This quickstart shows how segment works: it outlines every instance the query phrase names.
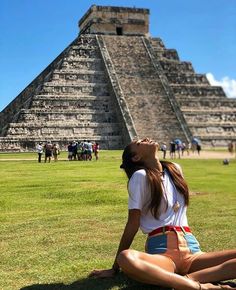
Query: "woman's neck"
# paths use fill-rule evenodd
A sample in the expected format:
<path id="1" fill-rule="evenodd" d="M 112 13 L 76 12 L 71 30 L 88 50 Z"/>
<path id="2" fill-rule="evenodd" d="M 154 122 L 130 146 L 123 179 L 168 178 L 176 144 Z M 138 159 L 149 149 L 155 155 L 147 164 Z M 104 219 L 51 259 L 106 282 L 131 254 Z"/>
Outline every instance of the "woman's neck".
<path id="1" fill-rule="evenodd" d="M 161 162 L 160 162 L 158 157 L 155 157 L 155 159 L 147 160 L 146 160 L 145 164 L 148 168 L 152 169 L 156 169 L 161 172 L 163 171 L 163 168 Z"/>

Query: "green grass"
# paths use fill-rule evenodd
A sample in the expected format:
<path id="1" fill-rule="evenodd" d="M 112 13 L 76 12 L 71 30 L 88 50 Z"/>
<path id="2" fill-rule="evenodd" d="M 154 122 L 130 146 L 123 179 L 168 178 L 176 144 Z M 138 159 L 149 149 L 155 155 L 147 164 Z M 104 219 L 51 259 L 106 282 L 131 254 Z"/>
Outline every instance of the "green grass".
<path id="1" fill-rule="evenodd" d="M 88 273 L 95 268 L 107 268 L 111 266 L 127 215 L 127 200 L 126 179 L 124 174 L 119 168 L 121 151 L 101 151 L 99 162 L 66 162 L 66 152 L 60 155 L 61 162 L 37 164 L 37 157 L 35 153 L 28 153 L 0 154 L 0 171 L 1 175 L 0 192 L 0 288 L 5 290 L 26 289 L 32 290 L 41 289 L 96 289 L 154 289 L 154 287 L 140 285 L 126 278 L 121 274 L 114 279 L 96 280 L 87 278 Z M 236 184 L 235 174 L 236 170 L 236 162 L 232 161 L 229 166 L 223 166 L 221 160 L 189 160 L 185 159 L 179 161 L 183 168 L 184 173 L 192 192 L 202 193 L 192 196 L 189 211 L 189 223 L 201 243 L 203 250 L 210 251 L 231 248 L 235 248 L 236 234 L 236 216 L 235 212 L 236 196 L 235 192 Z M 135 239 L 133 247 L 143 251 L 145 236 L 139 233 Z"/>

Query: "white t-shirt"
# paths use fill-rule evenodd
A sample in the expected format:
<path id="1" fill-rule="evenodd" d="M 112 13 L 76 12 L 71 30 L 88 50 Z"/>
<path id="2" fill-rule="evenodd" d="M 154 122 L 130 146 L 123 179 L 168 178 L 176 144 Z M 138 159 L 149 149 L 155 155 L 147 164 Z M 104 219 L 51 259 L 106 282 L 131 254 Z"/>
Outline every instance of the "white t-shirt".
<path id="1" fill-rule="evenodd" d="M 160 208 L 162 213 L 158 219 L 154 218 L 150 211 L 146 208 L 150 204 L 151 194 L 146 175 L 146 171 L 142 168 L 134 173 L 129 181 L 128 186 L 129 197 L 128 208 L 131 209 L 139 209 L 141 212 L 140 224 L 140 228 L 144 234 L 149 233 L 155 229 L 161 227 L 168 225 L 183 226 L 188 226 L 187 218 L 186 214 L 187 208 L 184 202 L 184 197 L 177 190 L 166 169 L 164 171 L 164 175 L 162 179 L 163 180 L 162 185 L 165 193 L 161 201 Z M 173 206 L 177 200 L 180 205 L 179 209 L 176 213 L 173 209 Z M 181 171 L 180 165 L 175 164 L 180 170 Z M 166 202 L 168 202 L 168 206 L 166 210 Z"/>
<path id="2" fill-rule="evenodd" d="M 41 153 L 42 155 L 43 151 L 43 146 L 39 144 L 36 146 L 37 152 L 37 153 Z"/>

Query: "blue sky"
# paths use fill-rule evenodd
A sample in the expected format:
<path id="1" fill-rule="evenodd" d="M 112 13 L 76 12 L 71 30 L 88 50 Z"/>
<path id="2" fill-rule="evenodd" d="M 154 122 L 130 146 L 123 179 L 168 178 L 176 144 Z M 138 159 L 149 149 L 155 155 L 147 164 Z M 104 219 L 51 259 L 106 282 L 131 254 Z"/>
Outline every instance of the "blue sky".
<path id="1" fill-rule="evenodd" d="M 212 83 L 222 85 L 229 97 L 236 97 L 236 0 L 133 0 L 92 0 L 0 0 L 0 112 L 7 105 L 51 62 L 78 36 L 78 22 L 91 5 L 125 6 L 150 9 L 150 32 L 153 37 L 160 37 L 167 48 L 176 48 L 182 61 L 191 61 L 196 72 L 206 74 Z"/>

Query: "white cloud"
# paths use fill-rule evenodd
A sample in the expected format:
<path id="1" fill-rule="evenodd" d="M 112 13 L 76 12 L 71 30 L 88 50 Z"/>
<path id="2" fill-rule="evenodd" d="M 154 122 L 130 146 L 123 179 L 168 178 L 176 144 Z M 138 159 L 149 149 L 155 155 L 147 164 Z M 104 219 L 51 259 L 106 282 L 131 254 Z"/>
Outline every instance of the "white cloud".
<path id="1" fill-rule="evenodd" d="M 236 80 L 232 79 L 231 79 L 228 77 L 227 76 L 222 78 L 221 80 L 216 80 L 213 74 L 212 73 L 208 73 L 206 74 L 208 81 L 209 79 L 210 84 L 215 86 L 219 86 L 223 87 L 224 90 L 226 94 L 229 98 L 236 98 Z"/>

